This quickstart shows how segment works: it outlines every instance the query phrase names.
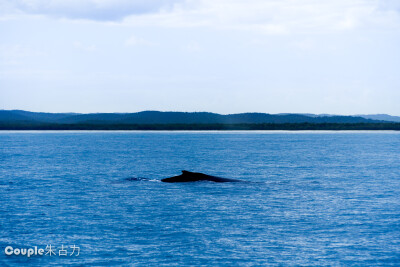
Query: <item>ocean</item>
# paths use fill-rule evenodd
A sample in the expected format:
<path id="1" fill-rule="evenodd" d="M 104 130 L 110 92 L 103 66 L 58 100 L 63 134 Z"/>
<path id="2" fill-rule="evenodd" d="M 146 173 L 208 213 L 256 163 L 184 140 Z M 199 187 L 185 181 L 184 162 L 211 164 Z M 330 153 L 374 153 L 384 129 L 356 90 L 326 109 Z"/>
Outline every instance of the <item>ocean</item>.
<path id="1" fill-rule="evenodd" d="M 136 131 L 28 131 L 24 132 L 2 131 L 0 137 L 0 265 L 9 266 L 83 265 L 106 266 L 266 266 L 400 266 L 400 132 L 358 131 L 331 132 L 311 131 L 294 132 L 276 131 L 211 131 L 199 132 L 162 131 L 158 132 Z M 215 183 L 206 181 L 187 183 L 162 183 L 162 178 L 178 175 L 184 170 L 246 181 L 241 183 Z"/>

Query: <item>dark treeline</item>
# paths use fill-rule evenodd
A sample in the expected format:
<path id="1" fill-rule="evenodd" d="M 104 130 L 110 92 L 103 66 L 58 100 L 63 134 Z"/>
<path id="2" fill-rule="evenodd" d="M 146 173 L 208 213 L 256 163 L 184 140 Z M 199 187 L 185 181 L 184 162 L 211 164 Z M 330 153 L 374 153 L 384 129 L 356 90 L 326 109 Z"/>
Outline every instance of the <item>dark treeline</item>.
<path id="1" fill-rule="evenodd" d="M 69 124 L 47 123 L 21 123 L 0 123 L 0 130 L 295 130 L 376 130 L 400 130 L 400 123 L 282 123 L 277 124 L 275 123 L 248 124 L 93 124 L 87 123 Z"/>
<path id="2" fill-rule="evenodd" d="M 306 114 L 279 114 L 257 113 L 221 114 L 206 112 L 173 112 L 145 111 L 134 113 L 92 113 L 88 114 L 68 113 L 53 113 L 31 112 L 19 110 L 0 110 L 0 123 L 29 123 L 52 124 L 94 124 L 103 125 L 108 124 L 112 125 L 121 124 L 127 124 L 131 125 L 140 124 L 150 125 L 159 124 L 221 124 L 269 124 L 292 123 L 384 123 L 387 121 L 374 120 L 357 116 L 324 115 Z"/>

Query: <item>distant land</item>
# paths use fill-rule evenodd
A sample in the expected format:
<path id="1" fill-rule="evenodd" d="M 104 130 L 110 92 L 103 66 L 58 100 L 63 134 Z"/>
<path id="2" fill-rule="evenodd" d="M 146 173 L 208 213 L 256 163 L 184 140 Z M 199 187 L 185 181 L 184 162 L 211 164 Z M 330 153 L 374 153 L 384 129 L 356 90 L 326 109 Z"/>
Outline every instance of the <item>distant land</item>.
<path id="1" fill-rule="evenodd" d="M 284 113 L 280 114 L 252 113 L 229 114 L 225 115 L 207 112 L 173 112 L 145 111 L 134 113 L 92 113 L 88 114 L 74 113 L 52 113 L 32 112 L 20 110 L 0 110 L 0 130 L 400 130 L 400 117 L 383 114 L 346 116 L 324 114 L 320 115 L 312 114 L 300 114 Z"/>

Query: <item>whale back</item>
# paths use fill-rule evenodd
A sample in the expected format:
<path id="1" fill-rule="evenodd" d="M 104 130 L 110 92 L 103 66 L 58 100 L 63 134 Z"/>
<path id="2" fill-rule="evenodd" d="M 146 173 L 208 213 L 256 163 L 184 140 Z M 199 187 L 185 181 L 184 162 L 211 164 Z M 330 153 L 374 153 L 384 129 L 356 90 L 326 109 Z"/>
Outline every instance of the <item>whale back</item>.
<path id="1" fill-rule="evenodd" d="M 189 182 L 202 181 L 223 182 L 240 182 L 240 180 L 230 179 L 213 176 L 201 173 L 192 172 L 184 170 L 182 170 L 182 174 L 181 175 L 163 179 L 160 181 L 165 182 L 173 183 L 180 182 Z"/>

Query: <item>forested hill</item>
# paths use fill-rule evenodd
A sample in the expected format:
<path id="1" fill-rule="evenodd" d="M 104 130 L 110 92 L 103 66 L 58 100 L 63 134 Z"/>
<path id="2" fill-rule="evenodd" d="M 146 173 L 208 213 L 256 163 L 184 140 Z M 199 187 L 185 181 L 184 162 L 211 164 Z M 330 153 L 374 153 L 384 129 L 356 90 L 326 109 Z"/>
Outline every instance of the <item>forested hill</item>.
<path id="1" fill-rule="evenodd" d="M 146 111 L 135 113 L 93 113 L 89 114 L 69 113 L 51 113 L 31 112 L 19 110 L 0 110 L 0 123 L 3 124 L 62 124 L 85 124 L 89 125 L 108 124 L 134 124 L 138 125 L 165 124 L 256 124 L 264 124 L 307 123 L 315 124 L 326 123 L 382 123 L 382 120 L 375 120 L 359 116 L 316 115 L 312 114 L 277 114 L 255 113 L 246 113 L 223 115 L 215 113 L 203 112 L 172 112 Z"/>

